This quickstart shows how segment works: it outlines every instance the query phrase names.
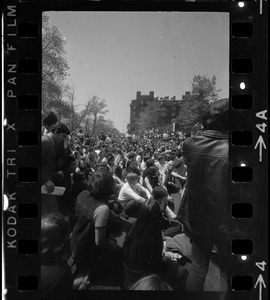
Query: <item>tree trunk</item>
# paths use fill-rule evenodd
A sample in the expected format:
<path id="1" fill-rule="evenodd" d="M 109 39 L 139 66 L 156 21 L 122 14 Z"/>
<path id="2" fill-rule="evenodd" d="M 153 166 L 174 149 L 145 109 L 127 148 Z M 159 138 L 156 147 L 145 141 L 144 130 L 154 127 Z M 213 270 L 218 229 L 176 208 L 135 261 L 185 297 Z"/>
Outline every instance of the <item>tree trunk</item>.
<path id="1" fill-rule="evenodd" d="M 97 115 L 95 115 L 94 118 L 93 127 L 92 132 L 92 134 L 93 136 L 96 128 Z"/>

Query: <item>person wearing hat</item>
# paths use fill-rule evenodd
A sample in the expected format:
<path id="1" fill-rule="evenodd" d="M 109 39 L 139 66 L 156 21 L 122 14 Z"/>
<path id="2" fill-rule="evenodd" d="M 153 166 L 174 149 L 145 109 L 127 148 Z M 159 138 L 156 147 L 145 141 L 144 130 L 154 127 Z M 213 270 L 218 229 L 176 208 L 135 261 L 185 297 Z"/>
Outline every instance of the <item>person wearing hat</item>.
<path id="1" fill-rule="evenodd" d="M 228 135 L 229 129 L 228 119 L 229 109 L 229 99 L 223 99 L 213 103 L 206 112 L 202 120 L 203 130 L 200 135 L 196 135 L 189 138 L 184 142 L 183 149 L 183 155 L 184 161 L 187 167 L 187 181 L 178 214 L 184 226 L 184 232 L 192 239 L 192 263 L 186 285 L 186 291 L 202 291 L 204 286 L 205 279 L 207 275 L 213 247 L 216 245 L 218 250 L 220 273 L 220 291 L 226 290 L 228 281 L 227 274 L 228 266 L 230 262 L 231 248 L 228 226 L 228 218 L 231 214 L 228 197 L 229 179 L 229 139 Z"/>

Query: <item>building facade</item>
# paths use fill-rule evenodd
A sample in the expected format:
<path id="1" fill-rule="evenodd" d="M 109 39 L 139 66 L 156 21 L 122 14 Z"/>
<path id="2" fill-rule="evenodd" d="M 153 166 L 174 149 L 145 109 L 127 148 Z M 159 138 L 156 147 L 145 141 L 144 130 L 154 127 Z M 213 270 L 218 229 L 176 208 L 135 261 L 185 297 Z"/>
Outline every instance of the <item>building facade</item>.
<path id="1" fill-rule="evenodd" d="M 154 92 L 150 91 L 149 95 L 142 95 L 140 91 L 138 91 L 135 99 L 131 101 L 130 108 L 130 124 L 128 124 L 128 131 L 132 132 L 136 131 L 136 120 L 139 119 L 140 115 L 150 103 L 155 103 L 164 109 L 164 120 L 162 120 L 162 124 L 172 124 L 174 119 L 178 116 L 181 108 L 182 101 L 186 99 L 190 96 L 190 92 L 187 92 L 183 95 L 181 100 L 176 99 L 176 96 L 171 97 L 171 98 L 167 96 L 162 98 L 156 97 L 154 96 Z"/>

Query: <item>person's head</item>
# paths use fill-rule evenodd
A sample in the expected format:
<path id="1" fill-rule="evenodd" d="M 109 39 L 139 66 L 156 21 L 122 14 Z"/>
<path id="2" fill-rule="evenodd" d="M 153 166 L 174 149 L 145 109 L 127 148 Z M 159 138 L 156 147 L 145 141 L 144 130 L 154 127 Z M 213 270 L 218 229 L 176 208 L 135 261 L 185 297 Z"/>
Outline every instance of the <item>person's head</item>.
<path id="1" fill-rule="evenodd" d="M 65 157 L 64 162 L 64 168 L 70 173 L 75 173 L 76 167 L 77 167 L 77 163 L 76 159 L 74 155 L 67 155 L 69 156 Z"/>
<path id="2" fill-rule="evenodd" d="M 46 116 L 45 116 L 42 122 L 46 129 L 49 131 L 51 130 L 51 127 L 57 123 L 57 116 L 52 112 L 51 112 Z"/>
<path id="3" fill-rule="evenodd" d="M 79 160 L 79 165 L 78 165 L 81 170 L 84 170 L 86 167 L 86 162 L 84 157 L 80 157 L 82 158 Z"/>
<path id="4" fill-rule="evenodd" d="M 162 219 L 162 216 L 160 208 L 157 204 L 155 200 L 151 198 L 144 203 L 143 204 L 139 212 L 138 219 L 138 221 L 147 222 L 153 222 L 160 223 Z"/>
<path id="5" fill-rule="evenodd" d="M 131 160 L 135 160 L 135 153 L 133 152 L 131 152 L 127 154 L 127 156 L 128 160 L 133 161 Z"/>
<path id="6" fill-rule="evenodd" d="M 72 179 L 74 188 L 76 188 L 83 185 L 85 186 L 86 182 L 86 180 L 84 172 L 76 172 L 75 174 L 74 172 Z"/>
<path id="7" fill-rule="evenodd" d="M 101 162 L 101 163 L 97 165 L 96 170 L 97 171 L 105 172 L 109 171 L 109 169 L 107 165 L 107 162 Z"/>
<path id="8" fill-rule="evenodd" d="M 177 159 L 178 158 L 181 158 L 183 155 L 183 153 L 180 149 L 176 154 Z"/>
<path id="9" fill-rule="evenodd" d="M 159 204 L 161 212 L 165 211 L 165 209 L 168 204 L 168 195 L 167 190 L 163 187 L 159 186 L 155 186 L 153 190 L 153 194 L 154 200 Z"/>
<path id="10" fill-rule="evenodd" d="M 59 137 L 57 138 L 63 139 L 61 140 L 66 140 L 67 136 L 70 135 L 70 131 L 66 125 L 62 123 L 60 123 L 58 124 L 53 126 L 51 131 Z"/>
<path id="11" fill-rule="evenodd" d="M 154 165 L 155 162 L 154 159 L 149 158 L 146 162 L 146 167 L 149 168 Z"/>
<path id="12" fill-rule="evenodd" d="M 131 172 L 136 172 L 134 173 L 140 174 L 140 172 L 138 168 L 138 165 L 136 161 L 131 161 L 129 165 L 129 166 Z"/>
<path id="13" fill-rule="evenodd" d="M 127 182 L 131 185 L 134 185 L 138 183 L 139 179 L 139 178 L 138 174 L 134 173 L 128 173 L 126 177 Z"/>
<path id="14" fill-rule="evenodd" d="M 61 261 L 63 255 L 69 249 L 68 244 L 68 218 L 59 213 L 53 213 L 41 219 L 41 256 L 42 264 L 47 265 L 58 263 Z"/>
<path id="15" fill-rule="evenodd" d="M 167 159 L 169 160 L 167 164 L 168 169 L 171 170 L 174 168 L 174 163 L 172 159 Z"/>
<path id="16" fill-rule="evenodd" d="M 161 175 L 160 174 L 156 166 L 150 166 L 147 170 L 147 177 L 152 178 L 152 179 L 157 177 Z"/>
<path id="17" fill-rule="evenodd" d="M 123 247 L 124 251 L 124 261 L 134 264 L 139 267 L 146 268 L 149 266 L 157 264 L 161 262 L 162 258 L 163 242 L 162 237 L 161 226 L 162 214 L 159 206 L 157 202 L 151 199 L 143 203 L 139 212 L 138 218 L 134 225 L 132 229 L 127 235 L 125 239 Z"/>
<path id="18" fill-rule="evenodd" d="M 172 289 L 169 284 L 165 281 L 159 276 L 155 274 L 151 274 L 140 279 L 132 285 L 129 289 L 130 290 L 151 290 L 158 291 L 163 290 L 168 291 L 172 291 Z"/>
<path id="19" fill-rule="evenodd" d="M 110 172 L 108 171 L 101 170 L 97 170 L 94 174 L 92 184 L 91 182 L 92 190 L 92 194 L 94 198 L 100 200 L 105 201 L 109 200 L 109 196 L 113 194 L 114 186 L 114 180 Z"/>
<path id="20" fill-rule="evenodd" d="M 203 116 L 202 121 L 203 126 L 203 130 L 214 130 L 226 133 L 229 129 L 229 99 L 221 99 L 212 103 L 207 110 Z"/>

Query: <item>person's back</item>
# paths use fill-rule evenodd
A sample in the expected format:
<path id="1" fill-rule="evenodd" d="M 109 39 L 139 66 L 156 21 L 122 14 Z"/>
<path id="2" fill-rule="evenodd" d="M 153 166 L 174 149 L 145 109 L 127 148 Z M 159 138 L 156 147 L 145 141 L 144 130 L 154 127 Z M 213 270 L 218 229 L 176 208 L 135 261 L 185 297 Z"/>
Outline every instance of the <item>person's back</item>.
<path id="1" fill-rule="evenodd" d="M 73 251 L 74 263 L 76 266 L 75 281 L 88 275 L 91 281 L 97 282 L 107 275 L 107 273 L 114 272 L 120 276 L 118 279 L 115 275 L 115 280 L 121 281 L 121 249 L 113 242 L 107 238 L 107 229 L 109 217 L 109 212 L 108 201 L 113 189 L 111 175 L 105 171 L 99 170 L 95 172 L 93 180 L 91 193 L 87 190 L 82 191 L 77 197 L 76 206 L 76 223 L 71 238 L 71 244 Z"/>
<path id="2" fill-rule="evenodd" d="M 186 140 L 183 150 L 184 154 L 185 162 L 187 166 L 188 180 L 186 186 L 186 192 L 188 195 L 190 209 L 189 216 L 192 223 L 191 232 L 196 232 L 196 236 L 192 235 L 193 239 L 200 243 L 204 243 L 218 237 L 217 229 L 223 224 L 225 216 L 224 212 L 226 211 L 228 188 L 228 182 L 229 178 L 228 173 L 228 136 L 211 131 L 205 131 L 200 135 L 194 136 Z"/>
<path id="3" fill-rule="evenodd" d="M 139 213 L 138 220 L 133 225 L 133 226 L 126 236 L 123 247 L 124 255 L 125 276 L 126 286 L 127 288 L 143 276 L 152 272 L 162 274 L 164 271 L 164 263 L 162 259 L 163 242 L 162 239 L 161 226 L 162 214 L 159 205 L 153 200 L 148 200 L 143 205 Z"/>
<path id="4" fill-rule="evenodd" d="M 230 254 L 230 243 L 228 233 L 228 219 L 230 214 L 230 210 L 228 198 L 229 178 L 229 162 L 228 111 L 229 105 L 228 100 L 221 100 L 213 103 L 204 117 L 203 121 L 204 129 L 200 135 L 196 135 L 189 138 L 184 142 L 183 149 L 183 153 L 184 161 L 187 166 L 187 181 L 179 210 L 180 219 L 184 225 L 184 231 L 188 234 L 192 241 L 192 263 L 186 285 L 186 290 L 191 291 L 199 291 L 203 290 L 205 280 L 208 270 L 213 246 L 217 245 L 220 258 L 220 290 L 227 290 L 227 272 Z"/>

